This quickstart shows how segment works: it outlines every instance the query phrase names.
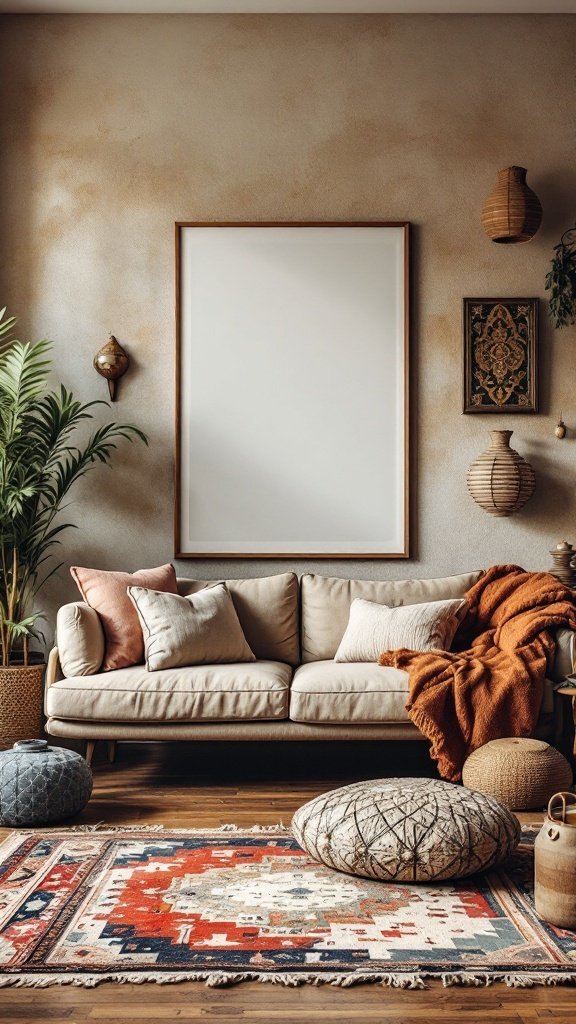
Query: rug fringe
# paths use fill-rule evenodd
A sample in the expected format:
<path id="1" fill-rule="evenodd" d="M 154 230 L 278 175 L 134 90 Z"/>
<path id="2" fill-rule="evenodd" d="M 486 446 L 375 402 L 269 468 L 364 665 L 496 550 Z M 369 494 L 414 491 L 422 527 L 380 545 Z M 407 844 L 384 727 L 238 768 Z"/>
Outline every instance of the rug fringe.
<path id="1" fill-rule="evenodd" d="M 284 834 L 291 835 L 291 829 L 283 824 L 244 826 L 232 824 L 226 824 L 209 828 L 182 828 L 178 825 L 168 826 L 161 824 L 115 826 L 107 825 L 104 821 L 92 824 L 85 824 L 69 826 L 41 827 L 34 829 L 14 829 L 11 834 L 21 837 L 25 835 L 50 834 L 60 833 L 69 834 L 145 833 L 176 832 L 184 834 L 203 834 L 208 835 L 224 833 L 255 834 Z"/>
<path id="2" fill-rule="evenodd" d="M 133 832 L 137 833 L 146 832 L 160 832 L 164 830 L 164 826 L 160 824 L 155 824 L 132 826 L 109 826 L 104 821 L 92 824 L 78 825 L 63 829 L 59 826 L 49 831 L 64 831 L 67 833 L 75 833 L 86 834 L 108 832 L 112 833 L 125 832 Z"/>
<path id="3" fill-rule="evenodd" d="M 297 974 L 287 973 L 245 972 L 231 973 L 216 971 L 212 972 L 144 973 L 115 973 L 96 975 L 25 975 L 0 975 L 0 987 L 24 987 L 43 988 L 68 985 L 75 987 L 95 988 L 102 983 L 133 984 L 155 983 L 160 985 L 187 982 L 203 982 L 209 987 L 227 987 L 246 982 L 268 983 L 288 987 L 297 987 L 307 984 L 318 986 L 323 984 L 345 988 L 368 983 L 402 989 L 428 989 L 427 980 L 440 979 L 444 987 L 459 986 L 490 986 L 496 982 L 503 982 L 509 987 L 522 988 L 576 984 L 576 972 L 568 973 L 519 974 L 493 973 L 470 974 L 425 972 L 419 974 L 396 972 L 358 972 L 353 974 L 333 973 L 305 973 Z"/>

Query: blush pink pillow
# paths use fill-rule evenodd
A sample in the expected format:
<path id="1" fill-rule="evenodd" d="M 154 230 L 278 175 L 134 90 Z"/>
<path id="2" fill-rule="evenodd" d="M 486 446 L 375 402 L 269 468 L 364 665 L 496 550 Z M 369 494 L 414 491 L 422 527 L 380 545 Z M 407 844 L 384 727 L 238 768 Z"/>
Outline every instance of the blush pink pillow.
<path id="1" fill-rule="evenodd" d="M 130 585 L 163 592 L 178 594 L 174 566 L 168 564 L 157 568 L 140 570 L 133 573 L 106 571 L 74 566 L 70 570 L 85 602 L 97 612 L 101 620 L 105 638 L 105 653 L 101 671 L 117 669 L 144 662 L 144 645 L 141 627 L 136 611 L 130 600 L 127 590 Z"/>

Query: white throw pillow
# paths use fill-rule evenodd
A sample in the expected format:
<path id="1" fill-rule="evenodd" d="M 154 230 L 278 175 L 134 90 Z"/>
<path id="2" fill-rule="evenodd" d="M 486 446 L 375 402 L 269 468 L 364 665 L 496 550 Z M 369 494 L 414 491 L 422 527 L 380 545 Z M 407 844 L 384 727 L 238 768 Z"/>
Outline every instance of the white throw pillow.
<path id="1" fill-rule="evenodd" d="M 467 605 L 463 599 L 444 600 L 396 607 L 391 607 L 362 599 L 354 599 L 351 604 L 349 622 L 335 656 L 335 662 L 376 662 L 382 652 L 405 648 L 418 651 L 437 650 L 448 650 L 451 644 L 459 622 L 458 613 Z"/>
<path id="2" fill-rule="evenodd" d="M 256 659 L 245 638 L 231 597 L 225 584 L 221 583 L 184 597 L 134 586 L 128 587 L 128 594 L 137 612 L 143 632 L 146 662 L 149 671 L 200 664 L 250 662 Z"/>

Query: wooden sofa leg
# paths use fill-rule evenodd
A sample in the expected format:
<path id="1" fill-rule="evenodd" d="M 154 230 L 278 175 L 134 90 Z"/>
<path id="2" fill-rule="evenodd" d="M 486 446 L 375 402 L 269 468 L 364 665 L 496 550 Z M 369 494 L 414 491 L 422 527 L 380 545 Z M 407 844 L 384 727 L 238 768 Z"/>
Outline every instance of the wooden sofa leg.
<path id="1" fill-rule="evenodd" d="M 93 757 L 96 744 L 96 740 L 92 741 L 88 740 L 86 743 L 85 760 L 90 767 Z"/>
<path id="2" fill-rule="evenodd" d="M 109 763 L 114 763 L 116 755 L 116 740 L 111 740 L 107 742 L 107 747 L 108 759 Z"/>

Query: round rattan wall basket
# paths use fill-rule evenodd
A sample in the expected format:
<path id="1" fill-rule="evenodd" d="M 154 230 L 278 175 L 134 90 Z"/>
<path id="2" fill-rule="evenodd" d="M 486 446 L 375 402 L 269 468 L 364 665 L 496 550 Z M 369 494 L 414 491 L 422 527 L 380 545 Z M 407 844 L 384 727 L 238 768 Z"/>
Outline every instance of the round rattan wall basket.
<path id="1" fill-rule="evenodd" d="M 513 431 L 505 430 L 490 430 L 491 443 L 488 449 L 478 457 L 468 470 L 467 485 L 472 498 L 486 511 L 495 516 L 506 517 L 520 510 L 533 494 L 535 487 L 535 476 L 532 467 L 509 445 Z"/>
<path id="2" fill-rule="evenodd" d="M 542 209 L 539 199 L 526 182 L 526 169 L 518 166 L 511 166 L 498 171 L 496 186 L 485 202 L 481 218 L 484 231 L 493 242 L 504 244 L 516 244 L 528 241 L 535 235 L 540 226 L 542 218 Z"/>
<path id="3" fill-rule="evenodd" d="M 568 789 L 572 784 L 572 768 L 564 756 L 547 742 L 535 739 L 511 737 L 493 740 L 473 752 L 465 762 L 462 773 L 462 780 L 465 787 L 493 797 L 512 810 L 541 809 L 555 792 Z"/>
<path id="4" fill-rule="evenodd" d="M 45 667 L 44 663 L 21 666 L 0 667 L 0 749 L 9 749 L 17 741 L 39 737 L 42 731 L 43 684 Z"/>

